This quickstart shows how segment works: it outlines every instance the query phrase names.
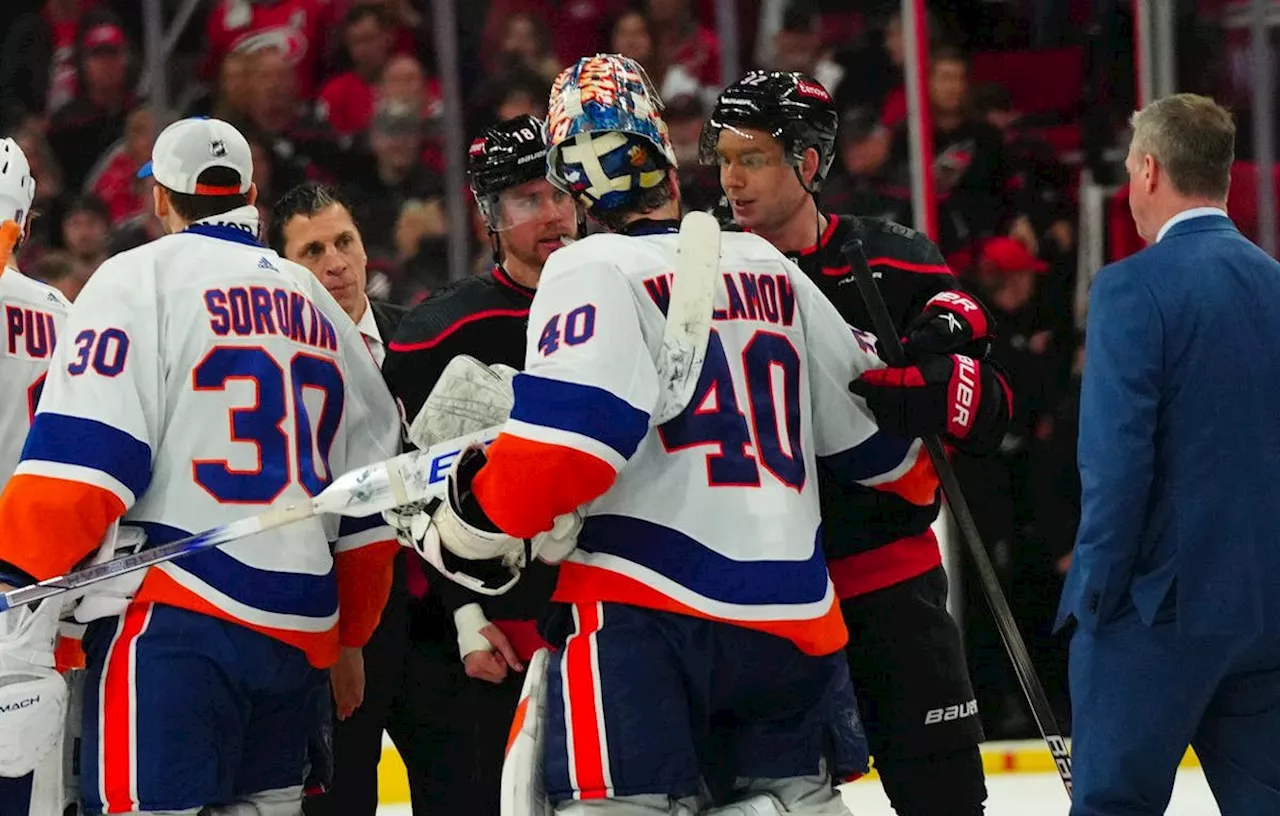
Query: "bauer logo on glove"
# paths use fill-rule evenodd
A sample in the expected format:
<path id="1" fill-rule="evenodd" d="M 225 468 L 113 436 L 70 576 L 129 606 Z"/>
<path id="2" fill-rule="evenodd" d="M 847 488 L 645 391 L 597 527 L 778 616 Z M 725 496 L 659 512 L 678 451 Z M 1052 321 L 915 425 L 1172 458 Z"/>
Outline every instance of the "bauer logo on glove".
<path id="1" fill-rule="evenodd" d="M 974 297 L 961 290 L 948 290 L 935 295 L 927 301 L 923 310 L 907 327 L 903 342 L 905 353 L 914 358 L 924 354 L 963 354 L 980 360 L 986 357 L 992 345 L 991 329 L 992 321 L 984 306 Z"/>

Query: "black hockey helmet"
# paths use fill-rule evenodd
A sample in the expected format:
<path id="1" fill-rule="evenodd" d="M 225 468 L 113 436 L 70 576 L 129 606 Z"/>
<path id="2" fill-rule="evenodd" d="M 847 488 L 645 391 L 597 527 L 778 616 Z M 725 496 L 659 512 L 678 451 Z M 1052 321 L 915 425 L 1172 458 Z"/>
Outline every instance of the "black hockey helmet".
<path id="1" fill-rule="evenodd" d="M 700 137 L 699 157 L 702 164 L 717 164 L 716 147 L 721 129 L 743 128 L 762 131 L 781 141 L 787 161 L 798 171 L 805 149 L 814 148 L 818 155 L 818 168 L 809 191 L 817 193 L 835 158 L 835 146 L 839 117 L 828 90 L 816 79 L 799 72 L 765 71 L 753 71 L 729 86 L 719 95 L 714 109 L 704 126 Z"/>
<path id="2" fill-rule="evenodd" d="M 547 149 L 542 121 L 528 114 L 500 122 L 486 129 L 470 146 L 467 165 L 467 178 L 480 210 L 490 228 L 495 229 L 498 216 L 496 204 L 499 195 L 506 190 L 532 180 L 545 178 Z"/>

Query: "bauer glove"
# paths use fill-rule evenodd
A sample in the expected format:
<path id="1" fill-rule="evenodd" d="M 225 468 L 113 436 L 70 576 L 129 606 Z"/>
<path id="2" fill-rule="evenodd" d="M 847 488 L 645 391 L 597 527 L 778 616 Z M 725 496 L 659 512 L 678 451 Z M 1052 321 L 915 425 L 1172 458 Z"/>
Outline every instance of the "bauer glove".
<path id="1" fill-rule="evenodd" d="M 986 357 L 992 346 L 992 318 L 983 305 L 971 295 L 961 290 L 948 290 L 935 295 L 927 301 L 922 312 L 907 325 L 903 342 L 905 352 L 911 359 L 930 354 L 962 354 L 980 360 Z"/>
<path id="2" fill-rule="evenodd" d="M 849 384 L 849 390 L 863 398 L 881 430 L 894 435 L 911 438 L 941 434 L 958 447 L 972 453 L 990 452 L 998 446 L 1011 418 L 1011 396 L 1001 374 L 993 364 L 962 355 L 929 354 L 910 366 L 871 369 Z"/>

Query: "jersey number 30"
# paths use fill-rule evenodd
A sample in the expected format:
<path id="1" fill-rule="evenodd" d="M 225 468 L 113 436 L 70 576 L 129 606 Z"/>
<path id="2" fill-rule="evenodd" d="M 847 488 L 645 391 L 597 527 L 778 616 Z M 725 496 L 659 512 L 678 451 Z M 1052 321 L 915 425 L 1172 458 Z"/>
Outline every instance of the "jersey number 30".
<path id="1" fill-rule="evenodd" d="M 707 454 L 708 483 L 712 486 L 760 486 L 760 464 L 788 487 L 801 490 L 805 482 L 805 466 L 800 444 L 800 356 L 788 337 L 767 331 L 757 331 L 742 351 L 749 415 L 740 409 L 729 361 L 717 331 L 712 330 L 704 363 L 692 402 L 681 414 L 659 427 L 660 438 L 668 452 L 704 445 L 715 445 L 719 452 Z M 775 372 L 780 373 L 782 405 L 777 405 L 774 384 Z M 752 456 L 746 448 L 754 444 L 756 456 Z"/>
<path id="2" fill-rule="evenodd" d="M 231 381 L 242 380 L 252 383 L 257 394 L 254 406 L 230 409 L 230 440 L 256 445 L 259 461 L 256 469 L 233 469 L 226 460 L 194 460 L 194 480 L 221 503 L 269 504 L 293 481 L 293 463 L 296 459 L 297 482 L 311 496 L 319 494 L 330 481 L 329 458 L 345 403 L 341 372 L 331 359 L 303 353 L 294 354 L 287 373 L 272 355 L 260 347 L 216 346 L 204 358 L 193 372 L 193 386 L 196 391 L 223 391 Z M 315 389 L 323 399 L 314 433 L 304 396 L 306 389 Z M 293 416 L 291 427 L 285 427 L 288 417 Z"/>

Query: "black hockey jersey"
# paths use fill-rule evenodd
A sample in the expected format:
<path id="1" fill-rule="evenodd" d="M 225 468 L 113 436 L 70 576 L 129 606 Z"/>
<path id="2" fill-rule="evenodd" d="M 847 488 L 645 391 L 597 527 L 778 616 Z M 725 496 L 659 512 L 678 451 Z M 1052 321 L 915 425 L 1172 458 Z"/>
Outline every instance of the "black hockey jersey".
<path id="1" fill-rule="evenodd" d="M 517 283 L 498 265 L 488 275 L 469 278 L 441 289 L 410 311 L 389 343 L 383 369 L 385 379 L 409 421 L 416 416 L 450 360 L 457 355 L 470 355 L 486 365 L 505 364 L 521 370 L 525 361 L 527 321 L 534 290 Z M 515 586 L 504 595 L 493 597 L 477 595 L 428 568 L 433 590 L 450 613 L 469 602 L 480 602 L 490 620 L 533 620 L 542 612 L 554 588 L 557 569 L 535 560 Z"/>
<path id="2" fill-rule="evenodd" d="M 857 485 L 843 486 L 830 477 L 820 480 L 824 545 L 834 585 L 843 599 L 891 586 L 923 573 L 941 564 L 941 554 L 930 528 L 940 509 L 940 494 L 936 491 L 931 505 L 916 505 L 897 495 Z M 937 246 L 922 233 L 886 220 L 827 214 L 828 223 L 816 246 L 790 256 L 827 296 L 851 326 L 874 333 L 872 322 L 841 247 L 852 238 L 858 237 L 899 334 L 936 293 L 960 287 Z"/>

